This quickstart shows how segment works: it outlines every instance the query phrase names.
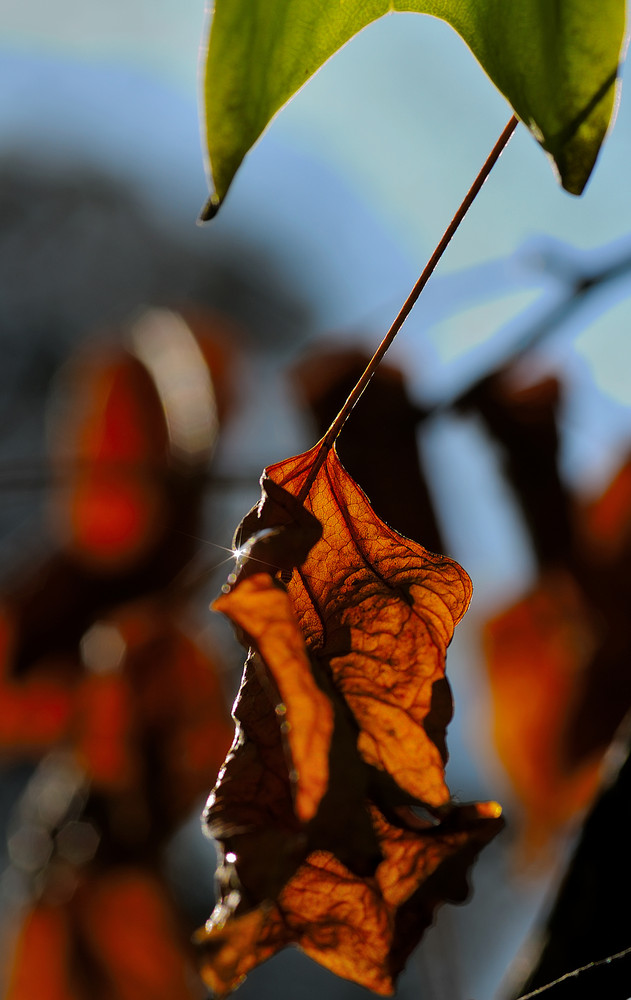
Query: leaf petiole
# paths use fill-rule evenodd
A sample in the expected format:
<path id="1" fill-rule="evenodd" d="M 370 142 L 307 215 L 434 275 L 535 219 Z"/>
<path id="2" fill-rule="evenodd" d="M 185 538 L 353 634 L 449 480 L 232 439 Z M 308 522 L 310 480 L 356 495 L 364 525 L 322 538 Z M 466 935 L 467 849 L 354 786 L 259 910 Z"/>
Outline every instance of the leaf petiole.
<path id="1" fill-rule="evenodd" d="M 384 338 L 323 438 L 316 458 L 298 497 L 300 504 L 304 502 L 327 455 L 354 407 L 369 383 L 382 359 L 414 306 L 452 238 L 507 144 L 518 123 L 517 116 L 512 116 L 495 144 L 417 281 Z"/>

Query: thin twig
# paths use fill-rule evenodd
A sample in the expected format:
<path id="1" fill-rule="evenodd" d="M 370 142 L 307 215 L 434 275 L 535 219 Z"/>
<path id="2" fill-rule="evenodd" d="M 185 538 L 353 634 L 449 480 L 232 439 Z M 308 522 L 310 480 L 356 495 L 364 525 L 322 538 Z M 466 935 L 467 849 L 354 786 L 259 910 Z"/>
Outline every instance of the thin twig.
<path id="1" fill-rule="evenodd" d="M 298 496 L 299 502 L 304 502 L 320 468 L 326 459 L 328 453 L 355 405 L 368 385 L 383 357 L 414 306 L 452 238 L 482 187 L 513 133 L 518 123 L 517 117 L 513 116 L 507 124 L 450 223 L 420 276 L 384 338 L 372 357 L 365 370 L 322 440 L 320 448 L 309 474 Z"/>
<path id="2" fill-rule="evenodd" d="M 609 964 L 618 959 L 623 958 L 631 953 L 631 946 L 619 952 L 604 959 L 592 962 L 565 974 L 554 981 L 547 984 L 519 997 L 518 1000 L 529 1000 L 558 985 L 569 978 L 576 977 L 580 974 L 593 968 Z"/>

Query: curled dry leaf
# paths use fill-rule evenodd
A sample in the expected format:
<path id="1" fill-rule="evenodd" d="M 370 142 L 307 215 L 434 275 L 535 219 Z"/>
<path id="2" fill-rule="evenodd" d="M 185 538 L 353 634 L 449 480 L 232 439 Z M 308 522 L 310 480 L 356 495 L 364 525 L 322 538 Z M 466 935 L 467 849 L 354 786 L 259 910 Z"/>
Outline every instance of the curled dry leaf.
<path id="1" fill-rule="evenodd" d="M 207 924 L 197 935 L 204 978 L 216 995 L 229 993 L 253 967 L 293 942 L 324 966 L 377 992 L 387 994 L 440 903 L 466 898 L 466 873 L 476 854 L 502 827 L 498 804 L 453 805 L 445 780 L 445 730 L 453 708 L 444 672 L 446 647 L 470 599 L 470 579 L 456 563 L 395 532 L 379 519 L 332 449 L 310 486 L 304 504 L 299 502 L 319 451 L 313 450 L 267 469 L 262 478 L 263 500 L 243 521 L 237 534 L 238 566 L 215 605 L 235 622 L 250 650 L 235 708 L 236 736 L 205 812 L 208 831 L 220 844 L 219 901 Z"/>
<path id="2" fill-rule="evenodd" d="M 277 712 L 282 718 L 281 725 L 286 732 L 296 777 L 295 812 L 300 821 L 307 822 L 314 817 L 328 783 L 328 759 L 333 723 L 333 713 L 330 701 L 315 683 L 310 667 L 307 652 L 287 594 L 275 584 L 268 573 L 258 573 L 243 580 L 240 585 L 214 603 L 215 609 L 222 612 L 245 631 L 256 646 L 278 689 Z"/>
<path id="3" fill-rule="evenodd" d="M 296 568 L 286 588 L 311 655 L 328 664 L 333 682 L 349 706 L 359 726 L 359 749 L 366 762 L 388 772 L 407 793 L 428 804 L 438 807 L 450 799 L 442 774 L 446 756 L 444 733 L 452 711 L 451 697 L 444 676 L 445 653 L 455 625 L 466 611 L 471 595 L 471 583 L 465 571 L 451 559 L 428 552 L 422 545 L 400 535 L 376 517 L 365 495 L 348 475 L 332 449 L 310 490 L 305 506 L 322 525 L 322 537 L 312 546 L 307 560 Z M 267 469 L 267 478 L 295 496 L 300 492 L 317 454 L 318 445 L 308 453 Z M 406 740 L 412 741 L 415 751 L 409 754 Z"/>

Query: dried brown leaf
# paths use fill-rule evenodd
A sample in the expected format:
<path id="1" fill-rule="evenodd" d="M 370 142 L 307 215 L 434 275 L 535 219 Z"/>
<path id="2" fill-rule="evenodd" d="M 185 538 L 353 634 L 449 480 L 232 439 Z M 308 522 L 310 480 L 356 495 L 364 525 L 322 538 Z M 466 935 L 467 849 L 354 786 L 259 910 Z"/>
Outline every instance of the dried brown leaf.
<path id="1" fill-rule="evenodd" d="M 296 944 L 313 959 L 341 977 L 350 979 L 380 994 L 390 995 L 409 955 L 433 919 L 435 908 L 444 901 L 463 902 L 468 892 L 466 874 L 476 855 L 501 829 L 500 811 L 495 802 L 455 808 L 450 823 L 421 832 L 390 825 L 376 807 L 371 807 L 371 815 L 384 857 L 373 876 L 361 878 L 344 865 L 334 854 L 321 850 L 311 852 L 274 901 L 266 900 L 254 910 L 241 915 L 233 915 L 239 894 L 220 905 L 209 926 L 196 936 L 202 949 L 202 974 L 213 992 L 220 997 L 236 987 L 251 969 L 289 944 Z"/>
<path id="2" fill-rule="evenodd" d="M 445 650 L 470 600 L 471 582 L 462 568 L 448 558 L 428 552 L 422 545 L 398 534 L 375 515 L 365 494 L 358 488 L 331 449 L 304 503 L 322 525 L 322 537 L 312 546 L 308 560 L 294 570 L 287 589 L 310 652 L 328 664 L 335 687 L 342 694 L 360 726 L 359 749 L 366 762 L 388 772 L 405 791 L 426 803 L 437 807 L 450 799 L 442 774 L 446 757 L 444 732 L 451 715 L 451 699 L 444 677 Z M 261 484 L 265 490 L 268 479 L 297 496 L 309 473 L 318 450 L 316 445 L 311 451 L 267 469 Z"/>
<path id="3" fill-rule="evenodd" d="M 204 979 L 219 996 L 234 988 L 252 967 L 292 942 L 325 966 L 380 993 L 391 993 L 395 978 L 441 902 L 466 897 L 466 873 L 477 852 L 502 828 L 497 803 L 454 806 L 444 779 L 445 730 L 453 705 L 444 673 L 446 647 L 469 601 L 471 581 L 457 564 L 396 533 L 374 514 L 368 501 L 331 451 L 310 484 L 304 505 L 300 500 L 318 453 L 316 449 L 265 470 L 261 503 L 244 519 L 237 536 L 239 563 L 215 606 L 233 618 L 251 649 L 234 712 L 238 731 L 205 813 L 208 830 L 219 841 L 222 855 L 217 874 L 221 898 L 205 928 L 198 933 Z"/>
<path id="4" fill-rule="evenodd" d="M 329 700 L 317 686 L 312 674 L 303 638 L 292 612 L 288 595 L 265 573 L 258 573 L 243 580 L 237 588 L 215 600 L 214 609 L 225 614 L 248 635 L 251 645 L 256 647 L 277 686 L 280 697 L 275 708 L 287 735 L 296 784 L 295 809 L 298 819 L 306 823 L 314 816 L 328 784 L 328 757 L 333 727 L 333 711 Z"/>

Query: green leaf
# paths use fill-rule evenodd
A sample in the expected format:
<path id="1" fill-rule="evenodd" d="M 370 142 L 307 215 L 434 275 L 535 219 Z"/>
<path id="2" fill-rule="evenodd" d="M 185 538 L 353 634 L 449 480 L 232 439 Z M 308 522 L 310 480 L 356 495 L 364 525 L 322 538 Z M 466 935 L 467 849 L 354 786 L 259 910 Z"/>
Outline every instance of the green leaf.
<path id="1" fill-rule="evenodd" d="M 205 74 L 205 122 L 210 177 L 214 191 L 201 218 L 214 216 L 243 158 L 278 111 L 339 48 L 370 23 L 393 10 L 431 14 L 451 24 L 468 45 L 488 75 L 551 158 L 565 189 L 580 195 L 589 177 L 613 112 L 617 72 L 624 32 L 625 0 L 489 0 L 246 0 L 216 0 L 210 31 Z M 466 97 L 463 93 L 463 114 L 466 109 Z"/>

